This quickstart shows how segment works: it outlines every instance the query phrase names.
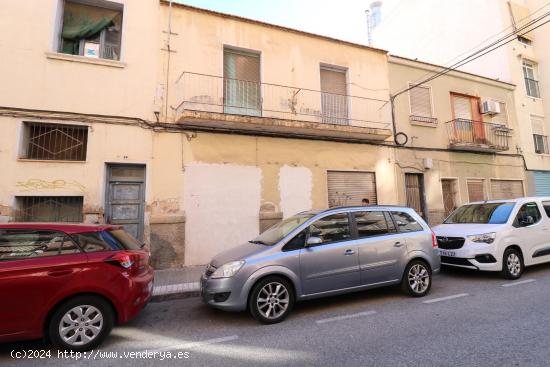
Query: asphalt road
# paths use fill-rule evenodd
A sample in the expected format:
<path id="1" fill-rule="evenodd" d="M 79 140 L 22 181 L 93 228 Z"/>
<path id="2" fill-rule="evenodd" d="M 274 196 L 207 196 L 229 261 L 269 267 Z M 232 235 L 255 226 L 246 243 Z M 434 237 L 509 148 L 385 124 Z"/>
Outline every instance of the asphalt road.
<path id="1" fill-rule="evenodd" d="M 79 360 L 78 364 L 84 366 L 146 366 L 150 365 L 183 366 L 288 365 L 311 366 L 550 366 L 550 264 L 526 270 L 521 280 L 513 282 L 503 280 L 496 274 L 447 269 L 435 277 L 431 295 L 421 299 L 406 297 L 395 287 L 300 303 L 286 322 L 268 326 L 260 325 L 245 313 L 228 313 L 207 308 L 196 298 L 150 304 L 137 319 L 126 325 L 115 328 L 112 334 L 99 351 L 95 351 Z M 14 351 L 43 350 L 49 347 L 37 341 L 13 344 L 0 344 L 0 366 L 71 366 L 76 364 L 75 358 L 58 358 L 58 352 L 54 350 L 50 359 L 14 359 L 9 355 Z M 156 352 L 156 358 L 125 354 L 131 352 Z"/>

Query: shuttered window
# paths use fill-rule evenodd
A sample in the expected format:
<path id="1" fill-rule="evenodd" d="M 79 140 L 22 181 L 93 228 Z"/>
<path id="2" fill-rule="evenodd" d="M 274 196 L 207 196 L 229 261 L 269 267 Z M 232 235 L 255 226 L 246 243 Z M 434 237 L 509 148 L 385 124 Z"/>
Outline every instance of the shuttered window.
<path id="1" fill-rule="evenodd" d="M 230 113 L 250 115 L 259 115 L 261 108 L 260 73 L 260 55 L 252 53 L 243 52 L 229 49 L 224 49 L 224 99 L 225 113 Z"/>
<path id="2" fill-rule="evenodd" d="M 457 179 L 442 179 L 441 182 L 442 186 L 444 209 L 444 216 L 446 217 L 453 211 L 454 211 L 457 206 Z"/>
<path id="3" fill-rule="evenodd" d="M 487 198 L 485 190 L 485 181 L 481 179 L 468 179 L 467 182 L 468 196 L 469 202 L 473 202 L 482 201 L 486 200 Z"/>
<path id="4" fill-rule="evenodd" d="M 410 107 L 412 116 L 425 117 L 433 117 L 431 94 L 431 88 L 427 86 L 418 86 L 409 90 Z"/>
<path id="5" fill-rule="evenodd" d="M 523 183 L 521 180 L 491 180 L 491 187 L 492 199 L 496 200 L 503 199 L 513 199 L 525 196 L 524 193 Z"/>
<path id="6" fill-rule="evenodd" d="M 371 205 L 377 204 L 376 181 L 374 172 L 357 172 L 335 171 L 327 171 L 328 197 L 329 207 L 344 206 L 359 206 L 364 198 L 369 199 Z"/>
<path id="7" fill-rule="evenodd" d="M 461 119 L 472 120 L 471 99 L 467 97 L 461 96 L 453 96 L 453 101 L 454 115 L 456 119 Z"/>
<path id="8" fill-rule="evenodd" d="M 320 72 L 322 108 L 322 122 L 336 124 L 348 124 L 348 104 L 346 78 L 346 71 L 324 67 L 321 67 Z"/>

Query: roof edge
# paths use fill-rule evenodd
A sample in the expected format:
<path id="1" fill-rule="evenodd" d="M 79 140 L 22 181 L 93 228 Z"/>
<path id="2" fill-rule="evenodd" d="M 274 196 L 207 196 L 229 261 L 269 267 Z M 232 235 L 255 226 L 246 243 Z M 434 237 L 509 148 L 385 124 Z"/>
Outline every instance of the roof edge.
<path id="1" fill-rule="evenodd" d="M 187 9 L 193 11 L 200 12 L 212 15 L 244 22 L 285 31 L 316 38 L 349 46 L 368 50 L 381 53 L 388 54 L 387 50 L 382 49 L 360 44 L 335 38 L 330 37 L 304 31 L 261 21 L 230 14 L 220 12 L 175 2 L 171 2 L 173 7 Z M 170 2 L 169 0 L 159 0 L 160 5 L 169 6 Z"/>

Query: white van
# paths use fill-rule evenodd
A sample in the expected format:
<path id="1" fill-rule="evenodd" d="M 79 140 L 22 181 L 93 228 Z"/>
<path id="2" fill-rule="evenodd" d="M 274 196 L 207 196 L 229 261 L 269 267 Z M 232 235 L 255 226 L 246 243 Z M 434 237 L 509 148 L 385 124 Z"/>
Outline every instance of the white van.
<path id="1" fill-rule="evenodd" d="M 442 265 L 474 269 L 486 271 L 501 271 L 503 276 L 508 279 L 518 279 L 522 274 L 524 267 L 541 263 L 550 262 L 550 197 L 533 197 L 508 200 L 486 201 L 467 204 L 456 209 L 443 223 L 433 229 L 437 237 Z"/>

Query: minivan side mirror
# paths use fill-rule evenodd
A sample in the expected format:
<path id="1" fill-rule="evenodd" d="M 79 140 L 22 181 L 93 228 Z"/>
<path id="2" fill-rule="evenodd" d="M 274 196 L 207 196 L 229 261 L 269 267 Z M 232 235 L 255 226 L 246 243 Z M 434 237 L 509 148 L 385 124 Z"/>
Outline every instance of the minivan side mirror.
<path id="1" fill-rule="evenodd" d="M 307 239 L 306 243 L 306 247 L 314 246 L 318 245 L 322 243 L 322 239 L 319 237 L 311 236 Z"/>
<path id="2" fill-rule="evenodd" d="M 526 227 L 534 224 L 535 222 L 534 218 L 531 216 L 527 216 L 522 218 L 519 220 L 519 225 L 522 227 Z"/>

